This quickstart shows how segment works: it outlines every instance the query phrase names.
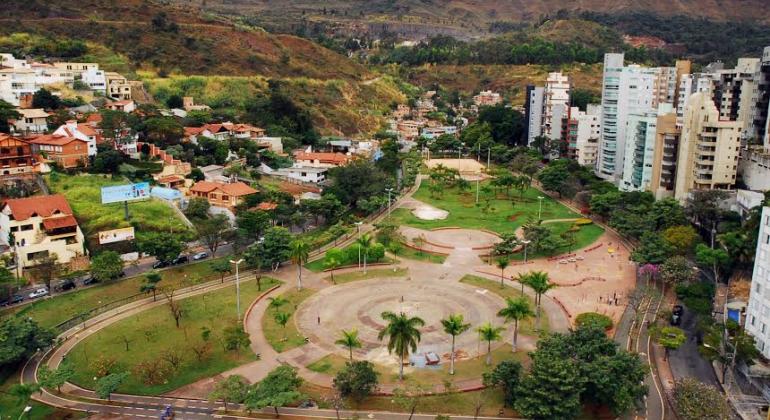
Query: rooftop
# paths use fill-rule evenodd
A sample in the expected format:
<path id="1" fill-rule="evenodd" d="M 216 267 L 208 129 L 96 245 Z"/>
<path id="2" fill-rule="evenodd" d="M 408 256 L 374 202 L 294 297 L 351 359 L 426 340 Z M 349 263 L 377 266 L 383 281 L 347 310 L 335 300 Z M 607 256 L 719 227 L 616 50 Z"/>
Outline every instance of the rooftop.
<path id="1" fill-rule="evenodd" d="M 4 211 L 6 207 L 10 209 L 11 214 L 15 220 L 22 221 L 32 217 L 39 216 L 45 218 L 58 214 L 68 215 L 72 215 L 72 211 L 67 201 L 63 195 L 59 194 L 53 195 L 39 196 L 17 199 L 12 199 L 6 200 L 3 206 Z"/>
<path id="2" fill-rule="evenodd" d="M 193 192 L 209 193 L 215 190 L 219 190 L 226 194 L 234 196 L 245 196 L 259 192 L 242 182 L 228 183 L 230 184 L 216 182 L 204 181 L 199 181 L 193 185 L 190 191 Z"/>

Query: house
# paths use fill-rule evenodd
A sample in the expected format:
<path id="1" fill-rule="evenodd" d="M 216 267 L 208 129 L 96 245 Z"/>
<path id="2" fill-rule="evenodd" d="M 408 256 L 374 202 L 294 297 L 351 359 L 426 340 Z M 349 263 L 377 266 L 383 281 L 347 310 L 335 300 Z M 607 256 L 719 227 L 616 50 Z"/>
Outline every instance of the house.
<path id="1" fill-rule="evenodd" d="M 493 106 L 502 103 L 502 98 L 500 94 L 489 90 L 485 91 L 482 91 L 472 98 L 474 102 L 478 107 L 487 106 Z"/>
<path id="2" fill-rule="evenodd" d="M 420 136 L 429 139 L 433 139 L 445 134 L 452 135 L 456 135 L 458 131 L 456 126 L 439 126 L 435 127 L 423 127 L 420 131 Z"/>
<path id="3" fill-rule="evenodd" d="M 107 81 L 106 76 L 104 71 L 98 69 L 98 65 L 97 68 L 90 68 L 81 73 L 81 81 L 88 86 L 92 90 L 100 92 L 106 95 L 107 87 Z"/>
<path id="4" fill-rule="evenodd" d="M 255 139 L 259 147 L 263 147 L 277 154 L 283 154 L 282 137 L 270 137 L 260 136 Z"/>
<path id="5" fill-rule="evenodd" d="M 199 181 L 190 188 L 189 193 L 190 197 L 196 197 L 205 198 L 212 206 L 223 207 L 227 208 L 231 210 L 243 201 L 246 196 L 259 192 L 243 182 L 225 183 L 205 181 Z"/>
<path id="6" fill-rule="evenodd" d="M 65 169 L 84 166 L 88 166 L 89 160 L 89 145 L 87 141 L 69 136 L 64 136 L 52 134 L 47 134 L 30 137 L 29 142 L 32 146 L 32 153 L 44 155 L 48 160 L 53 162 Z"/>
<path id="7" fill-rule="evenodd" d="M 97 143 L 101 141 L 101 137 L 93 127 L 91 124 L 85 123 L 79 123 L 75 120 L 68 120 L 65 124 L 57 128 L 52 134 L 55 135 L 65 137 L 73 137 L 88 143 L 88 156 L 95 156 L 97 152 Z"/>
<path id="8" fill-rule="evenodd" d="M 295 157 L 295 167 L 327 168 L 343 166 L 349 162 L 350 157 L 341 153 L 319 152 L 295 152 L 294 159 Z"/>
<path id="9" fill-rule="evenodd" d="M 25 174 L 34 172 L 36 164 L 32 151 L 31 145 L 25 141 L 0 133 L 0 172 L 3 176 Z"/>
<path id="10" fill-rule="evenodd" d="M 273 172 L 277 176 L 282 176 L 287 178 L 305 182 L 318 184 L 326 180 L 326 175 L 329 169 L 325 167 L 315 167 L 299 166 L 301 167 L 280 168 Z"/>
<path id="11" fill-rule="evenodd" d="M 75 258 L 85 255 L 83 235 L 68 203 L 63 195 L 58 194 L 6 200 L 0 208 L 0 244 L 11 247 L 16 253 L 19 266 L 23 268 L 33 267 L 38 264 L 41 258 L 55 256 L 58 263 L 63 264 L 68 264 Z M 8 243 L 12 237 L 14 243 Z"/>
<path id="12" fill-rule="evenodd" d="M 136 110 L 136 106 L 133 100 L 127 99 L 129 100 L 120 100 L 106 103 L 105 108 L 112 110 L 125 112 L 130 113 Z"/>
<path id="13" fill-rule="evenodd" d="M 211 109 L 208 105 L 196 104 L 194 102 L 194 98 L 190 96 L 184 96 L 183 99 L 183 109 L 186 111 L 207 111 Z"/>
<path id="14" fill-rule="evenodd" d="M 225 166 L 213 164 L 205 166 L 199 168 L 204 175 L 204 180 L 212 182 L 217 182 L 226 183 L 230 181 L 230 178 L 224 175 Z"/>
<path id="15" fill-rule="evenodd" d="M 106 92 L 108 97 L 118 101 L 132 100 L 131 89 L 131 85 L 125 77 L 115 72 L 106 72 L 105 75 L 107 87 L 107 91 Z M 124 111 L 128 113 L 132 111 Z"/>
<path id="16" fill-rule="evenodd" d="M 166 188 L 173 189 L 181 188 L 186 186 L 186 178 L 180 175 L 166 175 L 168 176 L 163 176 L 156 179 L 157 184 L 162 187 Z"/>
<path id="17" fill-rule="evenodd" d="M 44 133 L 48 130 L 47 121 L 49 114 L 42 109 L 17 109 L 16 111 L 22 116 L 13 122 L 13 129 L 15 133 L 24 135 L 31 134 Z"/>
<path id="18" fill-rule="evenodd" d="M 164 150 L 151 143 L 135 142 L 136 150 L 141 152 L 143 148 L 146 148 L 149 159 L 156 157 L 163 162 L 163 168 L 161 172 L 155 175 L 156 179 L 171 175 L 180 175 L 184 177 L 190 174 L 192 169 L 190 163 L 175 158 Z"/>
<path id="19" fill-rule="evenodd" d="M 236 124 L 229 122 L 223 122 L 225 123 L 206 124 L 200 127 L 185 127 L 185 138 L 189 141 L 196 143 L 199 137 L 205 137 L 217 140 L 222 141 L 232 138 L 245 139 L 249 139 L 257 141 L 265 135 L 265 130 L 261 128 L 252 126 L 248 124 Z"/>
<path id="20" fill-rule="evenodd" d="M 406 140 L 412 140 L 419 136 L 420 129 L 426 125 L 426 121 L 422 120 L 404 120 L 396 122 L 395 129 L 399 136 L 400 137 Z"/>

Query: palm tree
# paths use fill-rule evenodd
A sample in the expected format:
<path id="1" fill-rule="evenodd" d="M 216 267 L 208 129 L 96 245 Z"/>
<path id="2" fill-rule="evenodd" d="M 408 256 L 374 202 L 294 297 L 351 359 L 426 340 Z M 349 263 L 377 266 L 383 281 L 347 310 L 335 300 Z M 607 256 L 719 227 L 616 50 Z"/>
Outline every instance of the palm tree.
<path id="1" fill-rule="evenodd" d="M 445 333 L 449 334 L 452 338 L 452 343 L 450 361 L 450 375 L 454 375 L 455 357 L 455 341 L 456 337 L 466 331 L 470 328 L 470 324 L 464 322 L 464 318 L 462 314 L 450 314 L 447 318 L 441 320 Z"/>
<path id="2" fill-rule="evenodd" d="M 508 267 L 510 262 L 508 258 L 504 257 L 501 257 L 497 259 L 496 265 L 501 271 L 500 280 L 501 278 L 500 287 L 504 289 L 504 270 Z"/>
<path id="3" fill-rule="evenodd" d="M 335 258 L 330 258 L 325 261 L 324 262 L 324 266 L 325 268 L 330 270 L 331 276 L 331 280 L 333 284 L 337 284 L 334 278 L 334 273 L 335 269 L 339 267 L 341 264 L 340 260 L 339 260 Z"/>
<path id="4" fill-rule="evenodd" d="M 540 271 L 532 271 L 527 276 L 527 285 L 535 291 L 536 315 L 536 327 L 539 331 L 540 325 L 541 298 L 547 291 L 557 286 L 551 282 L 547 273 Z"/>
<path id="5" fill-rule="evenodd" d="M 291 243 L 291 249 L 290 253 L 291 261 L 297 265 L 298 273 L 298 277 L 297 290 L 302 290 L 302 265 L 307 262 L 309 255 L 309 245 L 305 242 L 301 240 L 296 240 Z"/>
<path id="6" fill-rule="evenodd" d="M 506 307 L 500 310 L 497 315 L 504 318 L 506 322 L 513 321 L 514 323 L 514 332 L 512 344 L 513 351 L 515 352 L 517 348 L 517 342 L 519 322 L 534 315 L 527 298 L 523 296 L 514 299 L 506 298 Z"/>
<path id="7" fill-rule="evenodd" d="M 278 297 L 269 297 L 268 300 L 270 302 L 268 306 L 275 309 L 279 308 L 284 305 L 288 303 L 288 299 L 285 298 L 280 296 L 276 296 Z"/>
<path id="8" fill-rule="evenodd" d="M 364 263 L 363 267 L 365 275 L 367 271 L 367 262 L 368 252 L 372 244 L 372 238 L 369 233 L 365 233 L 356 239 L 356 244 L 360 247 L 360 251 L 364 253 Z"/>
<path id="9" fill-rule="evenodd" d="M 519 273 L 517 277 L 517 281 L 520 283 L 521 287 L 521 294 L 523 297 L 524 293 L 524 285 L 528 283 L 529 273 Z"/>
<path id="10" fill-rule="evenodd" d="M 283 341 L 287 341 L 286 330 L 286 325 L 290 317 L 290 314 L 283 312 L 275 312 L 273 316 L 276 323 L 282 326 L 284 334 Z"/>
<path id="11" fill-rule="evenodd" d="M 504 327 L 494 327 L 491 323 L 487 322 L 481 326 L 476 329 L 482 339 L 488 343 L 488 347 L 486 359 L 486 365 L 490 365 L 492 361 L 491 358 L 491 342 L 495 341 L 499 341 L 502 337 L 501 335 L 504 330 Z"/>
<path id="12" fill-rule="evenodd" d="M 410 350 L 415 352 L 421 337 L 420 331 L 417 328 L 425 325 L 424 320 L 418 317 L 409 317 L 404 313 L 396 314 L 390 311 L 385 311 L 380 316 L 389 324 L 381 330 L 377 338 L 381 340 L 387 335 L 389 339 L 387 346 L 389 353 L 396 352 L 399 357 L 399 379 L 403 381 L 403 361 L 408 355 Z"/>
<path id="13" fill-rule="evenodd" d="M 349 352 L 350 361 L 353 361 L 353 356 L 352 352 L 354 348 L 362 348 L 362 343 L 358 336 L 358 332 L 356 329 L 352 329 L 348 331 L 342 330 L 341 333 L 341 338 L 335 341 L 335 344 L 348 348 Z"/>

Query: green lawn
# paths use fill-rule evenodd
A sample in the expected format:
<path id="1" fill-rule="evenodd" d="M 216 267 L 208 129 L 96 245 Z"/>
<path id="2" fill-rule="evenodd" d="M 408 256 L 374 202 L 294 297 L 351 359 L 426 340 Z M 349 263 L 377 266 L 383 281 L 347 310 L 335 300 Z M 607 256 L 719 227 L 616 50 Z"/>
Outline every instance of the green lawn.
<path id="1" fill-rule="evenodd" d="M 444 255 L 427 252 L 421 252 L 415 249 L 405 246 L 403 246 L 399 251 L 397 257 L 432 263 L 439 264 L 443 264 L 448 256 Z"/>
<path id="2" fill-rule="evenodd" d="M 443 195 L 439 198 L 432 197 L 428 189 L 428 182 L 424 182 L 415 194 L 414 198 L 450 212 L 445 220 L 423 220 L 416 217 L 407 209 L 396 209 L 392 215 L 394 223 L 406 225 L 424 229 L 430 229 L 442 227 L 462 227 L 472 229 L 486 229 L 499 233 L 512 233 L 530 218 L 537 219 L 539 206 L 538 196 L 543 196 L 542 215 L 543 220 L 582 217 L 533 187 L 528 189 L 520 200 L 517 192 L 511 191 L 511 199 L 506 198 L 506 194 L 503 190 L 491 202 L 491 208 L 487 213 L 475 204 L 475 189 L 462 193 L 455 187 L 445 189 Z M 482 197 L 480 204 L 485 202 Z"/>
<path id="3" fill-rule="evenodd" d="M 408 269 L 397 267 L 392 268 L 370 269 L 369 268 L 365 274 L 363 270 L 344 273 L 334 275 L 335 284 L 342 284 L 355 281 L 372 279 L 377 278 L 382 278 L 405 277 L 408 275 Z"/>
<path id="4" fill-rule="evenodd" d="M 483 288 L 497 294 L 503 298 L 514 298 L 522 296 L 520 288 L 511 286 L 507 284 L 501 289 L 499 281 L 489 280 L 489 279 L 473 275 L 465 275 L 459 282 L 476 287 Z M 519 323 L 519 334 L 531 335 L 536 336 L 539 334 L 535 329 L 536 319 L 533 317 Z M 549 332 L 549 324 L 547 315 L 541 307 L 540 314 L 541 332 Z M 535 310 L 534 299 L 525 294 L 533 311 Z"/>
<path id="5" fill-rule="evenodd" d="M 76 372 L 72 382 L 93 390 L 97 367 L 109 360 L 115 363 L 114 372 L 132 372 L 127 381 L 119 387 L 120 392 L 148 395 L 159 395 L 257 359 L 255 355 L 249 348 L 233 351 L 224 349 L 224 329 L 236 324 L 236 300 L 235 287 L 231 285 L 222 289 L 181 300 L 182 317 L 178 329 L 167 304 L 156 307 L 115 323 L 87 338 L 76 346 L 66 357 L 75 368 Z M 146 384 L 137 370 L 138 364 L 159 361 L 162 369 L 168 369 L 170 364 L 165 361 L 163 355 L 173 351 L 181 360 L 178 368 L 161 376 L 165 378 L 154 384 Z M 246 307 L 270 287 L 279 284 L 279 280 L 264 278 L 262 282 L 262 291 L 258 290 L 256 281 L 252 279 L 242 282 L 240 288 L 242 309 Z M 208 343 L 208 355 L 200 362 L 192 350 L 193 346 L 202 346 Z M 202 332 L 205 328 L 211 331 L 210 337 L 205 342 Z M 125 340 L 129 342 L 127 350 Z"/>
<path id="6" fill-rule="evenodd" d="M 21 366 L 15 370 L 9 368 L 0 372 L 0 419 L 17 419 L 19 418 L 35 420 L 40 420 L 61 419 L 68 418 L 73 419 L 86 417 L 84 413 L 61 410 L 33 401 L 26 402 L 21 401 L 7 393 L 12 386 L 19 383 Z M 27 416 L 22 417 L 23 409 L 28 405 L 32 407 Z"/>
<path id="7" fill-rule="evenodd" d="M 101 204 L 101 187 L 128 184 L 129 180 L 120 178 L 114 179 L 108 176 L 87 174 L 77 175 L 67 175 L 59 172 L 46 176 L 46 181 L 50 188 L 52 193 L 61 193 L 66 197 L 73 210 L 85 237 L 91 237 L 100 231 L 132 226 L 136 227 L 136 236 L 140 240 L 145 233 L 163 231 L 168 232 L 172 230 L 184 239 L 192 239 L 193 235 L 191 231 L 168 205 L 156 199 L 145 200 L 137 202 L 129 203 L 129 211 L 131 215 L 131 222 L 125 221 L 123 203 Z"/>
<path id="8" fill-rule="evenodd" d="M 305 344 L 304 336 L 298 331 L 294 317 L 297 308 L 303 301 L 316 292 L 316 290 L 304 288 L 300 291 L 294 289 L 281 295 L 281 297 L 289 301 L 279 308 L 269 308 L 264 314 L 262 320 L 262 326 L 265 337 L 272 347 L 279 353 L 298 347 Z M 274 314 L 279 311 L 290 315 L 289 320 L 284 328 L 274 320 Z"/>
<path id="9" fill-rule="evenodd" d="M 346 258 L 340 262 L 340 267 L 348 267 L 354 265 L 358 265 L 358 255 L 356 245 L 349 245 L 348 247 L 342 248 L 343 254 Z M 318 273 L 325 271 L 324 260 L 324 256 L 321 257 L 305 264 L 304 267 L 309 270 Z M 367 261 L 367 263 L 392 263 L 396 261 L 391 258 L 385 256 L 378 260 L 374 260 L 370 257 Z M 361 260 L 361 264 L 363 265 L 364 256 L 362 251 Z"/>
<path id="10" fill-rule="evenodd" d="M 53 327 L 73 317 L 86 312 L 96 307 L 140 293 L 140 288 L 145 279 L 144 275 L 110 282 L 60 295 L 38 300 L 19 309 L 5 310 L 0 315 L 9 314 L 15 312 L 22 315 L 31 317 L 45 327 Z M 164 279 L 158 284 L 158 288 L 167 287 L 177 288 L 196 284 L 220 277 L 210 269 L 213 260 L 200 262 L 158 271 Z"/>
<path id="11" fill-rule="evenodd" d="M 581 249 L 589 246 L 601 237 L 604 232 L 603 228 L 595 224 L 580 226 L 580 230 L 575 234 L 575 245 L 571 247 L 563 247 L 557 251 L 554 255 L 562 254 Z M 570 222 L 555 222 L 544 225 L 558 235 L 564 232 L 574 225 Z M 528 252 L 528 258 L 549 257 L 553 255 L 547 255 L 541 252 Z M 510 255 L 511 260 L 524 261 L 524 254 L 523 251 Z"/>

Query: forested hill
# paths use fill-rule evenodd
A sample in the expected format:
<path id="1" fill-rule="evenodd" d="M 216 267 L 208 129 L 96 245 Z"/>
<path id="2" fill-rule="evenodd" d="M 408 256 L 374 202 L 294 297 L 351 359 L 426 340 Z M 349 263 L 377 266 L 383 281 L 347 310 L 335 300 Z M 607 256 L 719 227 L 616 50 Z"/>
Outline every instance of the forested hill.
<path id="1" fill-rule="evenodd" d="M 7 40 L 2 49 L 24 55 L 57 56 L 61 44 L 84 42 L 96 50 L 106 48 L 121 56 L 130 66 L 150 69 L 161 74 L 176 72 L 191 74 L 250 75 L 257 74 L 273 77 L 287 77 L 302 76 L 323 80 L 334 79 L 362 80 L 370 77 L 366 69 L 343 56 L 308 40 L 290 35 L 273 35 L 262 30 L 233 24 L 226 20 L 200 14 L 197 9 L 168 6 L 156 1 L 142 0 L 4 0 L 0 2 L 0 35 L 27 33 L 42 38 L 41 42 L 16 44 Z M 79 49 L 64 48 L 63 58 L 78 58 Z"/>

